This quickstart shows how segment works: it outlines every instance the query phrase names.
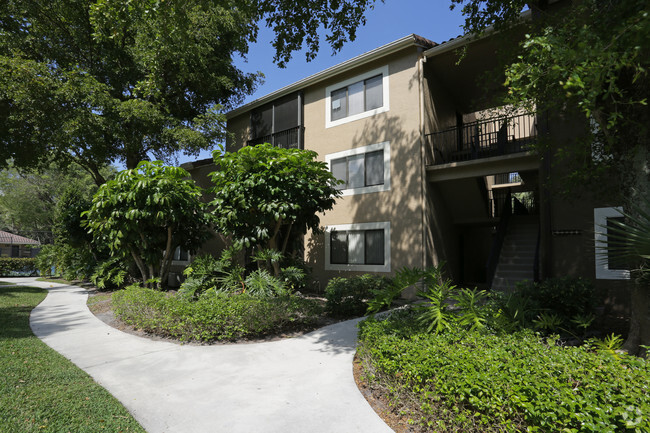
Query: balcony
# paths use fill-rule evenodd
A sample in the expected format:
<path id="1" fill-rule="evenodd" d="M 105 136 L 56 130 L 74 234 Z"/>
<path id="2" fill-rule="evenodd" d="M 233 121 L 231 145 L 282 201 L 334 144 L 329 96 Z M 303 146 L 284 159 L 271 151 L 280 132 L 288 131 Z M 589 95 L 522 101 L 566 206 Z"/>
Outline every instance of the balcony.
<path id="1" fill-rule="evenodd" d="M 250 146 L 265 143 L 269 143 L 277 147 L 288 149 L 303 149 L 303 130 L 302 126 L 297 126 L 285 130 L 252 139 L 246 143 Z"/>
<path id="2" fill-rule="evenodd" d="M 426 135 L 428 148 L 427 165 L 437 165 L 474 160 L 523 152 L 527 151 L 536 140 L 538 135 L 537 118 L 534 113 L 507 116 L 475 121 L 456 127 Z"/>

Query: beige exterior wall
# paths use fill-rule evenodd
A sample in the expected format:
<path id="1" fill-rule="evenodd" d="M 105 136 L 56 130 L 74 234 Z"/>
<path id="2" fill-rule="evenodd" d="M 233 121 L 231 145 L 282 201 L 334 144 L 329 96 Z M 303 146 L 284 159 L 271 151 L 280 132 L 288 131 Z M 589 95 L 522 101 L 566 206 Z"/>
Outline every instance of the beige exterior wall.
<path id="1" fill-rule="evenodd" d="M 390 190 L 378 192 L 345 196 L 340 198 L 332 211 L 320 216 L 322 227 L 355 223 L 390 222 L 390 273 L 404 266 L 423 266 L 423 210 L 421 181 L 423 177 L 423 166 L 421 157 L 419 101 L 418 52 L 413 49 L 377 61 L 326 81 L 304 91 L 305 149 L 317 151 L 320 160 L 325 160 L 326 155 L 374 144 L 386 142 L 390 143 Z M 326 129 L 326 87 L 387 65 L 389 73 L 389 110 L 372 116 Z M 324 235 L 309 233 L 305 240 L 306 260 L 313 269 L 315 279 L 325 288 L 326 281 L 335 276 L 350 276 L 365 272 L 325 270 L 325 256 Z"/>
<path id="2" fill-rule="evenodd" d="M 358 223 L 390 222 L 390 274 L 404 266 L 422 266 L 425 259 L 423 241 L 423 191 L 424 167 L 422 159 L 420 129 L 420 81 L 418 73 L 419 52 L 414 46 L 358 67 L 303 89 L 304 148 L 318 152 L 318 160 L 325 161 L 326 155 L 379 143 L 388 142 L 390 146 L 390 190 L 341 197 L 332 211 L 320 216 L 322 227 Z M 389 76 L 389 110 L 372 116 L 326 128 L 326 88 L 387 65 Z M 323 289 L 330 278 L 337 276 L 350 276 L 367 272 L 325 270 L 325 235 L 309 233 L 305 237 L 305 259 L 313 269 L 313 275 Z M 249 137 L 251 115 L 247 112 L 228 120 L 228 129 L 231 134 L 227 142 L 228 151 L 237 150 Z"/>

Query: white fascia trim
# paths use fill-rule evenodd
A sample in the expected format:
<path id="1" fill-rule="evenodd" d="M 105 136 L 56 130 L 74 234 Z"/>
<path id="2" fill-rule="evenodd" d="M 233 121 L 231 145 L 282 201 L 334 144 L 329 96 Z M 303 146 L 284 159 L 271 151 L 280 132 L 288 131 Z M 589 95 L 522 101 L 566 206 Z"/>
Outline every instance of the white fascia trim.
<path id="1" fill-rule="evenodd" d="M 388 65 L 375 69 L 341 82 L 326 87 L 325 111 L 326 124 L 326 128 L 329 128 L 361 119 L 373 116 L 380 113 L 389 111 L 389 72 Z M 331 121 L 331 93 L 336 90 L 377 75 L 382 74 L 383 106 L 378 108 L 360 113 L 333 121 Z"/>
<path id="2" fill-rule="evenodd" d="M 390 250 L 390 222 L 373 222 L 371 223 L 360 223 L 337 225 L 327 226 L 324 233 L 325 239 L 325 270 L 345 271 L 380 272 L 390 272 L 391 268 L 390 257 L 391 257 Z M 373 230 L 384 229 L 384 265 L 362 265 L 340 264 L 331 264 L 331 241 L 330 232 L 335 231 Z"/>
<path id="3" fill-rule="evenodd" d="M 601 249 L 607 245 L 607 218 L 617 218 L 623 216 L 623 207 L 616 207 L 594 208 L 594 229 L 595 235 L 594 239 L 595 247 L 595 267 L 596 279 L 617 280 L 626 280 L 630 279 L 630 270 L 609 269 L 609 265 L 607 253 Z"/>
<path id="4" fill-rule="evenodd" d="M 341 190 L 343 196 L 347 196 L 386 191 L 390 191 L 390 142 L 388 141 L 383 142 L 329 154 L 324 157 L 329 170 L 331 173 L 331 161 L 344 157 L 367 153 L 384 149 L 384 184 L 355 188 Z"/>

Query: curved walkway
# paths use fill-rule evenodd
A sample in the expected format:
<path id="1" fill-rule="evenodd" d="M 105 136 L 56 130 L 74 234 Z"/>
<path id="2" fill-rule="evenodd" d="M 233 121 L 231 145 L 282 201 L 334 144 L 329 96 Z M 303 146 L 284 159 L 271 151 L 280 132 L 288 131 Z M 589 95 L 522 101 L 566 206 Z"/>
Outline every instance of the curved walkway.
<path id="1" fill-rule="evenodd" d="M 388 433 L 392 431 L 374 412 L 357 388 L 353 378 L 352 365 L 356 342 L 356 320 L 335 324 L 300 337 L 273 342 L 207 346 L 181 345 L 168 342 L 153 341 L 116 330 L 96 318 L 86 307 L 87 292 L 82 288 L 21 278 L 12 280 L 20 284 L 47 288 L 49 292 L 45 300 L 31 312 L 30 323 L 35 334 L 47 344 L 71 360 L 121 401 L 149 433 L 195 432 L 252 433 L 316 433 L 347 432 Z"/>

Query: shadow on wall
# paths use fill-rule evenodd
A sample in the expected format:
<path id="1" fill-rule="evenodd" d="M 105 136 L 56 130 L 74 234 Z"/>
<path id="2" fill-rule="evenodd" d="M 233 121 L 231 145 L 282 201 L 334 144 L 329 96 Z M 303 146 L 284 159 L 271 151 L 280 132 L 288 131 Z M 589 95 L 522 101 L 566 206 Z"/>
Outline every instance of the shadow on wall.
<path id="1" fill-rule="evenodd" d="M 356 148 L 378 143 L 390 142 L 390 191 L 353 195 L 340 198 L 333 212 L 339 224 L 351 223 L 390 222 L 391 273 L 404 266 L 423 267 L 423 227 L 422 184 L 423 168 L 417 118 L 411 119 L 388 114 L 375 116 L 364 123 L 364 127 L 356 132 L 349 144 L 349 148 Z M 313 267 L 315 276 L 320 280 L 321 287 L 325 287 L 328 279 L 335 276 L 348 277 L 365 273 L 348 271 L 324 271 L 325 256 L 324 235 L 312 233 L 309 238 L 307 260 L 309 265 Z M 338 212 L 348 212 L 344 217 Z"/>

